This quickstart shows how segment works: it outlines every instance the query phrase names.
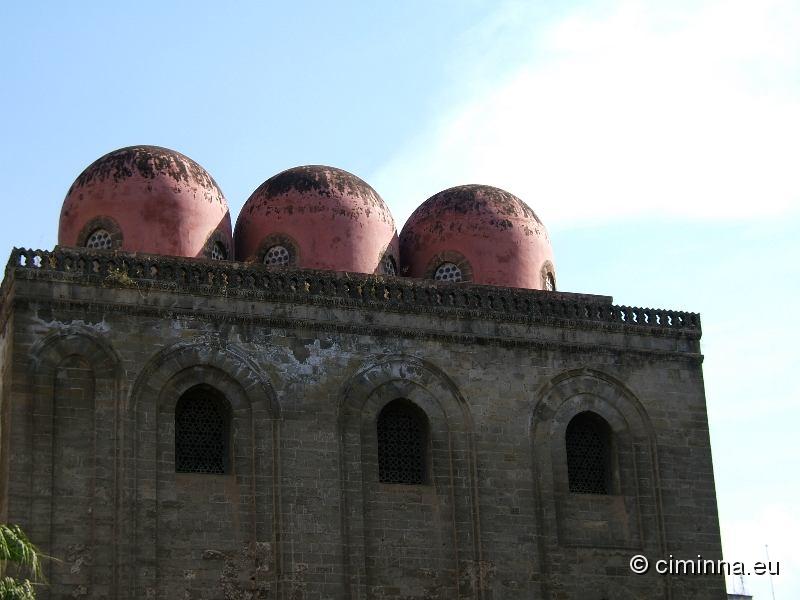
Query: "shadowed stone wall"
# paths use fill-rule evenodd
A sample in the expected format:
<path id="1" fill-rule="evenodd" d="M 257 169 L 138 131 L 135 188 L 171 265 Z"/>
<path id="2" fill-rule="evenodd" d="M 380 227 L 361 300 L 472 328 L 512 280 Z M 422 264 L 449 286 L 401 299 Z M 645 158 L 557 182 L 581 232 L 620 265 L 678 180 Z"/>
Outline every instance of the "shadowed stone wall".
<path id="1" fill-rule="evenodd" d="M 22 524 L 41 547 L 65 562 L 51 564 L 45 598 L 197 598 L 508 599 L 725 598 L 722 577 L 632 575 L 627 564 L 632 555 L 719 558 L 721 553 L 701 368 L 699 316 L 689 313 L 615 307 L 607 297 L 530 291 L 314 271 L 269 271 L 263 267 L 97 252 L 57 250 L 51 253 L 14 251 L 2 288 L 2 476 L 8 520 Z M 183 394 L 199 384 L 215 388 L 230 406 L 228 469 L 222 474 L 175 472 L 175 406 Z M 380 482 L 376 419 L 385 404 L 401 398 L 416 404 L 428 417 L 428 480 L 419 486 Z M 564 432 L 572 417 L 588 411 L 605 420 L 612 434 L 609 494 L 578 494 L 569 491 Z"/>

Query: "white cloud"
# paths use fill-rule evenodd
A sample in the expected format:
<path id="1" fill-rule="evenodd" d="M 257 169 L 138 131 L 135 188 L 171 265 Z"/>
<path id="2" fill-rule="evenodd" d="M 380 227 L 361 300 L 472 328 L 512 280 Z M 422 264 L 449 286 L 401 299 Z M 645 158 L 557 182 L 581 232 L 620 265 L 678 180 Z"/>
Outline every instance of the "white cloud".
<path id="1" fill-rule="evenodd" d="M 423 199 L 453 184 L 481 182 L 503 187 L 523 198 L 553 227 L 638 216 L 678 216 L 684 218 L 746 218 L 784 214 L 800 207 L 800 186 L 796 175 L 800 144 L 800 83 L 797 79 L 800 53 L 800 7 L 795 3 L 725 1 L 667 9 L 642 2 L 619 3 L 611 10 L 579 10 L 545 27 L 526 22 L 517 3 L 507 10 L 516 23 L 512 41 L 503 42 L 522 58 L 513 69 L 497 64 L 502 79 L 491 81 L 485 58 L 456 76 L 463 91 L 462 101 L 436 115 L 430 126 L 370 179 L 396 210 L 399 225 Z M 495 17 L 488 26 L 495 34 L 510 19 Z M 508 59 L 509 54 L 494 47 L 485 56 Z M 479 56 L 481 48 L 471 47 L 467 56 Z M 473 36 L 482 44 L 492 36 Z"/>

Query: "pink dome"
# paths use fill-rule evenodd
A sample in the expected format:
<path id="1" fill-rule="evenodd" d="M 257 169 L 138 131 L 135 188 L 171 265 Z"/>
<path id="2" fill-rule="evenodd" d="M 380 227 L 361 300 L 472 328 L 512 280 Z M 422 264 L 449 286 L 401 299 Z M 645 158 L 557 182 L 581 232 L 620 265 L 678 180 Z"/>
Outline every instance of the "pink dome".
<path id="1" fill-rule="evenodd" d="M 401 258 L 404 274 L 412 277 L 433 278 L 445 281 L 470 281 L 481 284 L 534 289 L 555 289 L 555 274 L 552 250 L 546 228 L 531 208 L 514 195 L 494 187 L 482 185 L 466 185 L 447 189 L 431 197 L 415 210 L 405 225 L 400 236 Z"/>
<path id="2" fill-rule="evenodd" d="M 375 190 L 357 176 L 342 170 L 325 166 L 301 166 L 286 170 L 268 179 L 250 196 L 238 217 L 234 236 L 237 260 L 265 262 L 269 266 L 291 266 L 327 270 L 394 274 L 399 257 L 396 227 L 389 209 Z"/>
<path id="3" fill-rule="evenodd" d="M 231 220 L 226 200 L 213 178 L 195 162 L 179 152 L 155 146 L 133 146 L 114 151 L 100 158 L 83 171 L 70 188 L 63 203 L 59 225 L 58 243 L 67 246 L 79 246 L 188 257 L 232 258 Z"/>

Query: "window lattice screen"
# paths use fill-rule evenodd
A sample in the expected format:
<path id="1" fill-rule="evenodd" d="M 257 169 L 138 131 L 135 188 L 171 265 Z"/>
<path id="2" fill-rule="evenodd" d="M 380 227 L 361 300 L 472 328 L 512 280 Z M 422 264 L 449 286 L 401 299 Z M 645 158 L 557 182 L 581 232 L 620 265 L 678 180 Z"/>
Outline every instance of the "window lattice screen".
<path id="1" fill-rule="evenodd" d="M 227 257 L 227 253 L 225 247 L 219 242 L 215 242 L 211 249 L 211 260 L 225 260 Z"/>
<path id="2" fill-rule="evenodd" d="M 397 270 L 396 265 L 394 259 L 390 255 L 386 254 L 382 259 L 381 264 L 381 273 L 385 275 L 396 276 L 397 274 Z"/>
<path id="3" fill-rule="evenodd" d="M 264 264 L 271 266 L 288 266 L 291 257 L 288 249 L 282 245 L 276 245 L 269 248 L 265 254 L 264 259 Z"/>
<path id="4" fill-rule="evenodd" d="M 113 243 L 110 233 L 104 229 L 97 229 L 91 233 L 86 242 L 86 247 L 92 249 L 98 249 L 107 250 L 112 249 Z"/>
<path id="5" fill-rule="evenodd" d="M 589 415 L 583 414 L 575 417 L 568 426 L 566 432 L 566 445 L 569 487 L 570 492 L 576 493 L 603 494 L 609 494 L 609 467 L 610 461 L 609 434 L 605 425 Z"/>
<path id="6" fill-rule="evenodd" d="M 426 482 L 426 459 L 428 430 L 426 418 L 421 410 L 408 401 L 397 400 L 388 404 L 380 413 L 377 426 L 379 469 L 379 480 L 384 483 L 413 484 L 422 484 Z"/>
<path id="7" fill-rule="evenodd" d="M 175 472 L 221 474 L 226 472 L 228 413 L 221 399 L 212 394 L 199 391 L 190 391 L 181 398 L 176 406 L 175 421 Z"/>
<path id="8" fill-rule="evenodd" d="M 445 262 L 437 268 L 434 274 L 434 279 L 438 281 L 453 282 L 459 282 L 463 280 L 463 276 L 460 268 L 456 264 L 449 262 Z"/>

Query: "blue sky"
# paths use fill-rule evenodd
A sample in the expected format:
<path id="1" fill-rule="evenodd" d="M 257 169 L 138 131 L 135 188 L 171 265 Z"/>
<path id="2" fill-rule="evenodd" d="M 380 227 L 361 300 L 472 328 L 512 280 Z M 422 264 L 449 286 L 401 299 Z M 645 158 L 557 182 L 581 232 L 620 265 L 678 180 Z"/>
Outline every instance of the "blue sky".
<path id="1" fill-rule="evenodd" d="M 700 311 L 703 318 L 706 386 L 724 547 L 728 560 L 757 561 L 769 543 L 771 559 L 781 561 L 781 575 L 774 580 L 777 598 L 800 598 L 798 442 L 798 297 L 800 290 L 800 182 L 797 165 L 800 139 L 800 5 L 789 1 L 591 2 L 462 1 L 245 3 L 179 2 L 100 3 L 3 3 L 0 7 L 1 173 L 4 186 L 0 251 L 15 246 L 49 248 L 55 245 L 59 207 L 72 180 L 94 159 L 115 148 L 135 144 L 163 145 L 186 153 L 211 172 L 227 196 L 233 219 L 251 192 L 269 176 L 297 164 L 330 164 L 353 172 L 370 182 L 392 207 L 399 228 L 418 203 L 449 185 L 476 182 L 502 186 L 530 203 L 551 229 L 561 289 L 613 295 L 618 303 Z M 770 598 L 767 579 L 750 577 L 745 584 L 759 598 Z"/>

